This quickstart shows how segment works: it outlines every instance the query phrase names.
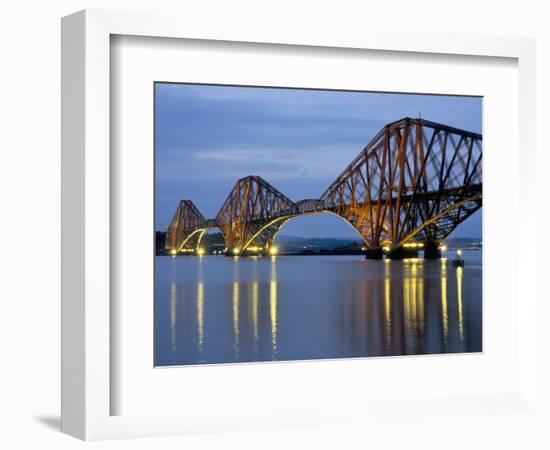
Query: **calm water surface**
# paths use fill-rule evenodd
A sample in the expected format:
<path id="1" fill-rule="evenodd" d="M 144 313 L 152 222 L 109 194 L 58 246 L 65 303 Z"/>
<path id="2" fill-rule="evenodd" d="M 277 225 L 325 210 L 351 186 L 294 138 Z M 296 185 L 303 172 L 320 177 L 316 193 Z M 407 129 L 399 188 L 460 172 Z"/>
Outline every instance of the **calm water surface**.
<path id="1" fill-rule="evenodd" d="M 156 257 L 155 337 L 157 366 L 354 357 L 460 352 L 478 352 L 482 350 L 482 277 L 481 252 L 471 251 L 464 254 L 466 267 L 455 269 L 449 260 L 368 261 L 359 256 L 293 256 L 230 258 L 222 256 Z"/>

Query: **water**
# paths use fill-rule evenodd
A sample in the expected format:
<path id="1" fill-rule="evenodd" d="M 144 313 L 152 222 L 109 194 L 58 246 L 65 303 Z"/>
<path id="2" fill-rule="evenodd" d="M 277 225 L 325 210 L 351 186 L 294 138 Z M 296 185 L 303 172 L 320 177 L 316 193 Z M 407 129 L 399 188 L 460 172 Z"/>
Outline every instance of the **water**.
<path id="1" fill-rule="evenodd" d="M 156 257 L 155 341 L 157 366 L 358 357 L 390 355 L 478 352 L 482 350 L 482 278 L 481 251 L 466 251 L 463 256 L 466 261 L 465 268 L 453 268 L 450 260 L 369 261 L 359 256 L 293 256 L 228 258 L 223 256 Z"/>

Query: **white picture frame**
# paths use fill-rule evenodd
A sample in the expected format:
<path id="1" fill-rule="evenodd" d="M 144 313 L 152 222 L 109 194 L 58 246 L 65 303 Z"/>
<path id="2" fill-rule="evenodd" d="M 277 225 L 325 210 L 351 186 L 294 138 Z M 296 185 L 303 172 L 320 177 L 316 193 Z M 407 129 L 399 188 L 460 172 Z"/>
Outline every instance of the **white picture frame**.
<path id="1" fill-rule="evenodd" d="M 418 54 L 437 54 L 508 58 L 517 60 L 519 83 L 518 108 L 518 130 L 520 153 L 518 191 L 511 197 L 518 201 L 517 210 L 526 220 L 536 221 L 534 203 L 536 190 L 531 175 L 535 166 L 535 45 L 533 39 L 428 33 L 424 34 L 340 29 L 335 33 L 314 29 L 281 29 L 258 22 L 235 28 L 227 23 L 202 23 L 187 17 L 176 17 L 168 15 L 86 10 L 64 18 L 62 24 L 62 108 L 62 172 L 62 227 L 62 431 L 85 440 L 150 436 L 308 424 L 329 424 L 335 421 L 358 421 L 374 417 L 382 410 L 388 416 L 388 406 L 376 401 L 332 405 L 329 413 L 312 402 L 299 409 L 279 404 L 272 414 L 251 414 L 255 418 L 243 424 L 231 419 L 231 405 L 222 405 L 219 414 L 131 414 L 113 415 L 112 394 L 119 386 L 113 384 L 111 366 L 117 354 L 112 351 L 111 337 L 114 333 L 110 300 L 111 292 L 110 268 L 111 262 L 111 185 L 115 176 L 110 170 L 110 109 L 112 100 L 110 90 L 110 39 L 112 35 L 189 39 L 209 41 L 297 45 L 303 48 L 360 49 Z M 520 414 L 537 414 L 536 359 L 536 314 L 536 291 L 525 282 L 534 269 L 535 249 L 529 245 L 517 249 L 518 260 L 531 262 L 529 266 L 518 264 L 517 281 L 525 287 L 517 318 L 521 365 L 515 390 L 483 397 L 483 393 L 467 398 L 425 398 L 406 404 L 411 416 L 423 408 L 438 407 L 443 415 L 452 411 L 461 415 L 498 413 L 503 405 Z M 482 405 L 479 410 L 472 410 L 472 404 Z"/>

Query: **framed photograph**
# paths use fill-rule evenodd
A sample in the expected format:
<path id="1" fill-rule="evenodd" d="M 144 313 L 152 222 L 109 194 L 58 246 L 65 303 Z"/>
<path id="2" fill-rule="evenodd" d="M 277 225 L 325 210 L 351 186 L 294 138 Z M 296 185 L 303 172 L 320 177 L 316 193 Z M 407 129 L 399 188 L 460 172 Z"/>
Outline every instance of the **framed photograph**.
<path id="1" fill-rule="evenodd" d="M 523 290 L 530 270 L 520 262 L 534 259 L 533 247 L 510 245 L 510 237 L 523 232 L 512 216 L 535 220 L 530 172 L 534 162 L 534 44 L 530 39 L 426 34 L 326 32 L 195 23 L 190 19 L 147 14 L 86 11 L 63 18 L 63 432 L 88 440 L 304 425 L 403 420 L 403 415 L 472 416 L 498 414 L 503 405 L 515 414 L 535 414 L 536 338 L 536 293 Z"/>
<path id="2" fill-rule="evenodd" d="M 476 97 L 235 86 L 159 83 L 155 84 L 155 203 L 156 207 L 155 314 L 155 366 L 161 366 L 473 352 L 482 352 L 482 97 Z"/>

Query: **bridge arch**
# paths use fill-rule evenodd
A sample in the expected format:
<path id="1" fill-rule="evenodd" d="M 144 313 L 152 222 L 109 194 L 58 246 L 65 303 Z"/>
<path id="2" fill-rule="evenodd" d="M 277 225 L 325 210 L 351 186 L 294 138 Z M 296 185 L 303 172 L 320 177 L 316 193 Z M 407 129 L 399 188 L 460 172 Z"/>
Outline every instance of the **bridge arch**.
<path id="1" fill-rule="evenodd" d="M 204 239 L 209 233 L 213 233 L 217 232 L 222 238 L 224 243 L 224 251 L 226 251 L 228 247 L 227 246 L 227 241 L 225 236 L 222 231 L 219 227 L 215 225 L 208 226 L 201 235 L 197 243 L 196 250 L 198 251 L 201 247 L 202 243 Z"/>
<path id="2" fill-rule="evenodd" d="M 473 195 L 449 204 L 442 210 L 413 230 L 399 242 L 394 246 L 399 247 L 412 240 L 417 240 L 435 245 L 438 245 L 462 223 L 482 207 L 482 200 L 481 193 Z"/>
<path id="3" fill-rule="evenodd" d="M 254 249 L 254 251 L 260 251 L 269 253 L 273 247 L 277 236 L 286 224 L 297 218 L 307 216 L 328 214 L 336 217 L 345 223 L 363 243 L 366 243 L 364 238 L 356 227 L 344 217 L 330 210 L 318 210 L 314 211 L 301 212 L 295 211 L 291 214 L 278 217 L 266 223 L 258 229 L 245 241 L 241 247 L 235 248 L 228 248 L 228 252 L 235 254 L 239 254 Z"/>
<path id="4" fill-rule="evenodd" d="M 279 228 L 279 232 L 294 221 L 303 218 L 315 216 L 329 216 L 337 218 L 337 221 L 348 229 L 352 231 L 353 235 L 364 244 L 366 243 L 363 237 L 360 233 L 358 229 L 344 217 L 332 211 L 328 210 L 316 210 L 318 211 L 304 212 L 300 213 L 289 217 Z M 276 236 L 274 236 L 274 241 L 276 241 Z M 327 237 L 331 237 L 328 234 Z"/>
<path id="5" fill-rule="evenodd" d="M 207 221 L 191 200 L 181 200 L 175 212 L 172 220 L 167 230 L 165 248 L 170 254 L 174 255 L 186 252 L 194 251 L 197 242 L 202 236 L 208 227 Z"/>
<path id="6" fill-rule="evenodd" d="M 245 251 L 252 246 L 256 249 L 261 250 L 269 251 L 274 245 L 276 238 L 279 233 L 285 226 L 287 224 L 295 219 L 302 217 L 318 215 L 330 215 L 336 217 L 348 226 L 365 245 L 367 242 L 359 230 L 345 217 L 333 211 L 326 209 L 317 209 L 315 210 L 297 211 L 289 215 L 277 218 L 261 227 L 245 244 L 239 251 Z M 263 235 L 266 231 L 270 231 L 270 235 Z"/>

